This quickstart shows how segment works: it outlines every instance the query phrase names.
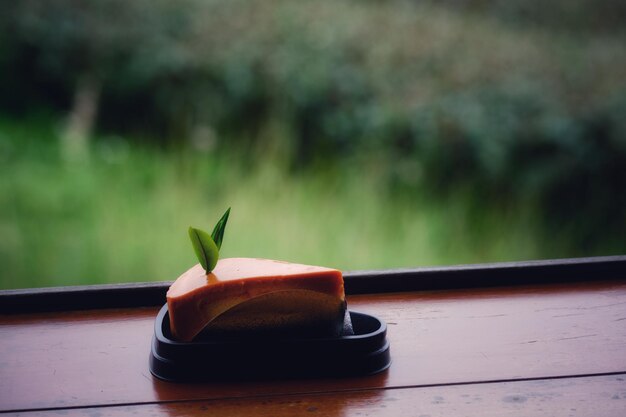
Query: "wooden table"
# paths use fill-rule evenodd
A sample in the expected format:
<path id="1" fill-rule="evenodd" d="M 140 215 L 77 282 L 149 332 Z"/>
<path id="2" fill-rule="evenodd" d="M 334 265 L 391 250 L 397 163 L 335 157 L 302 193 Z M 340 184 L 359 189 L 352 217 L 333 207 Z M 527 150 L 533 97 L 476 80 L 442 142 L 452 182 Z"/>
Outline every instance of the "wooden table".
<path id="1" fill-rule="evenodd" d="M 162 303 L 167 283 L 133 286 L 34 291 L 5 291 L 0 294 L 0 414 L 27 416 L 164 416 L 168 415 L 315 416 L 506 416 L 626 416 L 626 257 L 607 258 L 352 274 L 346 275 L 349 309 L 375 315 L 387 321 L 392 358 L 391 369 L 377 375 L 359 378 L 189 384 L 163 382 L 153 377 L 148 370 L 148 357 L 155 316 L 160 306 L 131 306 L 126 304 Z M 65 311 L 92 297 L 97 308 L 107 304 L 118 308 Z M 544 285 L 533 282 L 543 273 Z M 493 286 L 498 281 L 515 285 Z"/>

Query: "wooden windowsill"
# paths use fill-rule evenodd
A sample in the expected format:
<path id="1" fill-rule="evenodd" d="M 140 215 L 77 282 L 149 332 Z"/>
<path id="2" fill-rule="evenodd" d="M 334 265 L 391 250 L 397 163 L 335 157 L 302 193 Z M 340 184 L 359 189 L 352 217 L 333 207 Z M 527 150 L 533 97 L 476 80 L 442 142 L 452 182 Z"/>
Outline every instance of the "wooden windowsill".
<path id="1" fill-rule="evenodd" d="M 148 369 L 148 357 L 157 305 L 123 307 L 82 310 L 35 312 L 24 309 L 20 314 L 0 314 L 0 413 L 18 413 L 25 416 L 82 415 L 258 415 L 262 416 L 301 415 L 346 416 L 357 415 L 507 415 L 568 415 L 621 416 L 626 406 L 626 286 L 623 256 L 582 261 L 545 261 L 515 268 L 482 266 L 447 269 L 461 283 L 473 274 L 484 274 L 494 282 L 510 284 L 498 286 L 473 285 L 426 286 L 416 291 L 417 282 L 397 292 L 401 279 L 393 274 L 405 274 L 405 281 L 418 280 L 419 273 L 394 271 L 387 291 L 353 291 L 348 297 L 349 309 L 374 314 L 387 322 L 392 359 L 390 370 L 374 376 L 359 378 L 189 384 L 169 383 L 153 378 Z M 73 297 L 72 291 L 2 292 L 0 304 L 14 297 L 23 301 Z M 382 272 L 352 279 L 379 281 L 386 277 Z M 108 287 L 99 290 L 105 299 L 115 291 Z M 536 284 L 537 273 L 547 284 Z M 565 274 L 576 275 L 565 281 Z"/>

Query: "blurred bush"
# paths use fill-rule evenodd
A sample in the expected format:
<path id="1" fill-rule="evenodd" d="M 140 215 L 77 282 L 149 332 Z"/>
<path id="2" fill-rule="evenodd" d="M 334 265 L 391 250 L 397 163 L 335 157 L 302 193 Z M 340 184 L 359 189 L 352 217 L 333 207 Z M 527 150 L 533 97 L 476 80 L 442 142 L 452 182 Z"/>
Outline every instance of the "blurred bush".
<path id="1" fill-rule="evenodd" d="M 250 151 L 253 158 L 270 149 L 280 148 L 292 169 L 353 161 L 356 157 L 375 162 L 393 190 L 414 193 L 426 187 L 435 197 L 469 186 L 486 199 L 514 204 L 522 198 L 540 203 L 548 226 L 557 230 L 578 229 L 579 247 L 604 238 L 607 230 L 619 237 L 626 231 L 625 203 L 626 165 L 626 36 L 622 24 L 626 9 L 616 0 L 541 3 L 536 1 L 452 0 L 441 3 L 402 1 L 231 1 L 63 0 L 24 0 L 9 7 L 0 19 L 0 106 L 3 112 L 27 113 L 39 108 L 63 113 L 71 111 L 82 79 L 97 83 L 97 128 L 104 132 L 128 132 L 167 144 L 199 146 L 197 138 L 209 138 L 211 147 L 238 147 Z"/>
<path id="2" fill-rule="evenodd" d="M 623 20 L 626 15 L 626 4 L 619 0 L 553 0 L 549 2 L 538 0 L 517 1 L 497 0 L 442 0 L 434 1 L 426 0 L 431 4 L 447 5 L 461 11 L 466 12 L 487 14 L 505 20 L 508 24 L 530 25 L 541 28 L 576 32 L 605 33 L 624 32 Z"/>

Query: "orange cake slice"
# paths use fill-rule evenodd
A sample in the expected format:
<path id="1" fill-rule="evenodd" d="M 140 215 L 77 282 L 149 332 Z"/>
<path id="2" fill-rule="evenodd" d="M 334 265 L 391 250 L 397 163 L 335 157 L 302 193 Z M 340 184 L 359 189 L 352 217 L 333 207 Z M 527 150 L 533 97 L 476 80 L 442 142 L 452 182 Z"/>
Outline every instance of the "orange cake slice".
<path id="1" fill-rule="evenodd" d="M 176 340 L 189 342 L 206 327 L 215 331 L 238 332 L 276 331 L 312 327 L 341 327 L 345 311 L 345 299 L 342 273 L 335 269 L 265 259 L 247 258 L 229 258 L 219 260 L 213 271 L 207 274 L 200 264 L 195 265 L 179 277 L 168 290 L 167 297 L 171 333 Z"/>

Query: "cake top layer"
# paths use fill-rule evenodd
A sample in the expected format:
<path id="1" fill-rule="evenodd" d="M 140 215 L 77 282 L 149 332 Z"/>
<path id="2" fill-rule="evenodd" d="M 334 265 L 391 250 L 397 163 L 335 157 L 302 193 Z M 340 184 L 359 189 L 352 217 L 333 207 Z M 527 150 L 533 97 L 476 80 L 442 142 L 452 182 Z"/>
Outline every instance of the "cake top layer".
<path id="1" fill-rule="evenodd" d="M 307 265 L 274 260 L 255 258 L 227 258 L 219 260 L 216 266 L 211 273 L 207 274 L 200 264 L 195 265 L 178 278 L 172 285 L 167 293 L 167 297 L 177 297 L 188 293 L 203 286 L 222 283 L 229 281 L 246 280 L 267 277 L 295 277 L 305 275 L 309 276 L 318 274 L 335 273 L 342 274 L 337 270 L 331 268 Z"/>

